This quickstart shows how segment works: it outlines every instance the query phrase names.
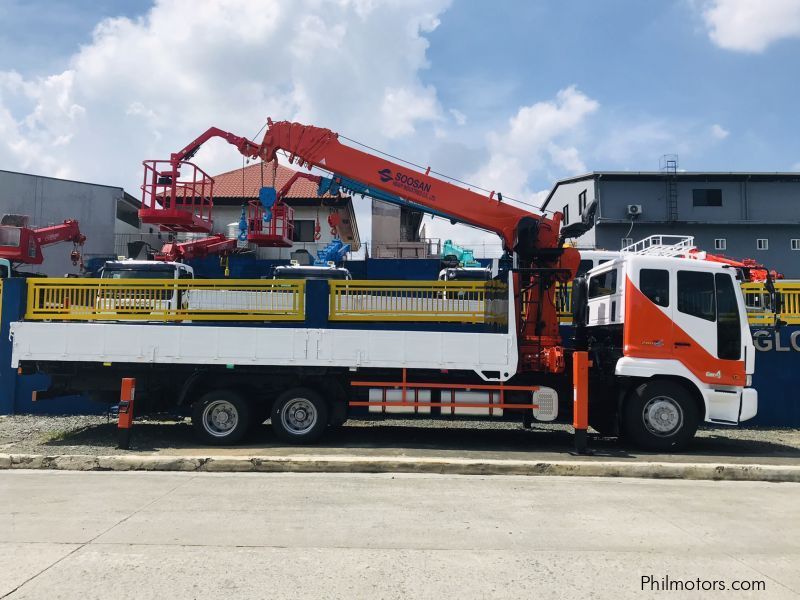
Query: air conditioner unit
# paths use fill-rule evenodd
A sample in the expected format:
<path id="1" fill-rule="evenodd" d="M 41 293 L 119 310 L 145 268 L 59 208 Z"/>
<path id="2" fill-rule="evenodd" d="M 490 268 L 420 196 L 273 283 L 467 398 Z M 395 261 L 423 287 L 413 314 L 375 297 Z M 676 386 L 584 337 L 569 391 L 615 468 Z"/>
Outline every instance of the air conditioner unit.
<path id="1" fill-rule="evenodd" d="M 642 214 L 642 205 L 638 204 L 627 205 L 627 216 L 638 216 Z"/>

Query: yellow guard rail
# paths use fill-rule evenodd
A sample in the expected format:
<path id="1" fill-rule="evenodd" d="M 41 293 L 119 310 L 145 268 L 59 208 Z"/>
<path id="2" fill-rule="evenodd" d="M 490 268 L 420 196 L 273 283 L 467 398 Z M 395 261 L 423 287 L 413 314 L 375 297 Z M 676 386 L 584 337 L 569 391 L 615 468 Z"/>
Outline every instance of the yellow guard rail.
<path id="1" fill-rule="evenodd" d="M 418 281 L 330 280 L 329 319 L 333 321 L 405 321 L 479 323 L 501 323 L 507 321 L 507 285 L 497 282 L 452 282 L 440 281 L 424 282 Z"/>
<path id="2" fill-rule="evenodd" d="M 302 321 L 305 317 L 305 280 L 253 280 L 247 279 L 227 280 L 121 279 L 46 278 L 28 280 L 26 320 L 124 321 Z"/>

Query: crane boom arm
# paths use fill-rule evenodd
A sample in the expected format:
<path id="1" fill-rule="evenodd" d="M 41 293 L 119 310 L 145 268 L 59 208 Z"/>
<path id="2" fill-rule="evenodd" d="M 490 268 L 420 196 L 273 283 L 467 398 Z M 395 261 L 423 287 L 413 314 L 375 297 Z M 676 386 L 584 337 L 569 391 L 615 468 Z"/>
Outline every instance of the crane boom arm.
<path id="1" fill-rule="evenodd" d="M 178 152 L 171 154 L 170 160 L 174 164 L 191 159 L 205 142 L 213 138 L 218 137 L 235 146 L 243 156 L 252 158 L 257 157 L 259 152 L 259 145 L 245 137 L 239 136 L 216 127 L 211 127 Z"/>
<path id="2" fill-rule="evenodd" d="M 357 180 L 369 187 L 402 197 L 436 213 L 446 215 L 453 220 L 496 233 L 501 237 L 506 250 L 513 250 L 524 256 L 534 254 L 537 248 L 557 248 L 561 215 L 557 212 L 552 219 L 537 215 L 501 201 L 501 196 L 493 192 L 484 195 L 431 176 L 429 172 L 421 173 L 383 158 L 343 144 L 338 140 L 338 134 L 328 129 L 285 121 L 275 122 L 268 120 L 268 126 L 260 150 L 261 157 L 267 161 L 275 159 L 278 150 L 283 150 L 290 154 L 290 161 L 309 167 L 313 166 Z"/>
<path id="3" fill-rule="evenodd" d="M 31 235 L 39 246 L 43 246 L 51 244 L 69 241 L 79 245 L 85 243 L 86 237 L 80 231 L 79 224 L 77 220 L 68 219 L 60 224 L 31 230 Z"/>

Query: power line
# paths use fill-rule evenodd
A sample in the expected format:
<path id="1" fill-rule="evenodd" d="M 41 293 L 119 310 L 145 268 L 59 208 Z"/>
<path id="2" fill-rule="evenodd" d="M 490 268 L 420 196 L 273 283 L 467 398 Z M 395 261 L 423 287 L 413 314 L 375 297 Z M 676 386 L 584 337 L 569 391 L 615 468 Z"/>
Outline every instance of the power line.
<path id="1" fill-rule="evenodd" d="M 377 153 L 397 161 L 407 164 L 423 171 L 427 171 L 427 168 L 406 159 L 391 154 L 369 145 L 343 135 L 339 133 L 339 137 Z M 464 185 L 471 189 L 480 190 L 490 195 L 493 191 L 470 183 L 437 171 L 432 170 L 429 172 L 449 180 Z M 517 199 L 513 197 L 504 195 L 502 199 L 507 200 L 528 206 L 540 211 L 553 213 L 554 211 L 540 207 L 528 202 Z"/>

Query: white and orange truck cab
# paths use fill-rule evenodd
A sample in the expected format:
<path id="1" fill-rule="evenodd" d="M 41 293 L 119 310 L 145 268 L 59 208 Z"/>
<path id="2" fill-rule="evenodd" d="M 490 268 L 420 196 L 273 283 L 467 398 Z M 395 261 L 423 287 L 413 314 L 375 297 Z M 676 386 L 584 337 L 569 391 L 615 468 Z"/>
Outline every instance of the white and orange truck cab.
<path id="1" fill-rule="evenodd" d="M 664 236 L 653 236 L 590 271 L 576 284 L 585 288 L 577 293 L 576 324 L 585 329 L 588 345 L 597 362 L 595 370 L 600 390 L 612 380 L 615 388 L 625 389 L 625 399 L 617 411 L 621 430 L 646 446 L 659 447 L 658 439 L 671 440 L 676 434 L 691 437 L 698 422 L 735 425 L 754 417 L 757 411 L 757 392 L 751 385 L 756 356 L 736 269 L 717 263 L 678 257 L 679 245 L 663 244 Z"/>

